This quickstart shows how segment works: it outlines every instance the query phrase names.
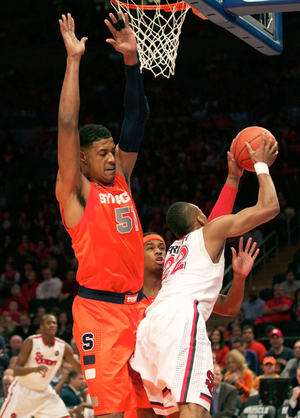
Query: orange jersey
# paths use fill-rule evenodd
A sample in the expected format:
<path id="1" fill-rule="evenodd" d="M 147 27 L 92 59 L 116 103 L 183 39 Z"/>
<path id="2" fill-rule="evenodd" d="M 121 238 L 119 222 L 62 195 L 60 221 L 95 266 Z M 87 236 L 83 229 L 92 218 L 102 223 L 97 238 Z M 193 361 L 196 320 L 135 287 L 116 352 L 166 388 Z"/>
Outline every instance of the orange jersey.
<path id="1" fill-rule="evenodd" d="M 65 224 L 62 206 L 60 207 L 63 221 L 66 228 L 72 239 L 72 246 L 79 264 L 77 275 L 77 280 L 80 285 L 92 289 L 122 293 L 137 292 L 143 287 L 143 276 L 144 262 L 142 234 L 142 229 L 136 211 L 135 205 L 124 178 L 117 173 L 115 179 L 110 185 L 91 183 L 91 188 L 84 213 L 80 221 L 75 227 L 68 229 Z"/>

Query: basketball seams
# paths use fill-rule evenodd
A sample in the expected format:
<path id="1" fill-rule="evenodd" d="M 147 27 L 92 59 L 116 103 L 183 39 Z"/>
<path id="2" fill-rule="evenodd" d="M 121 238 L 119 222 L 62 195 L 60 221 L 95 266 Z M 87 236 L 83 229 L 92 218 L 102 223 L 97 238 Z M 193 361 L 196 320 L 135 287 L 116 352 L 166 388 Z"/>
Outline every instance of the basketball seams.
<path id="1" fill-rule="evenodd" d="M 239 132 L 237 136 L 233 139 L 232 146 L 233 156 L 240 166 L 248 171 L 255 172 L 254 168 L 253 163 L 244 142 L 248 142 L 252 147 L 254 151 L 260 146 L 262 139 L 262 133 L 265 132 L 266 134 L 267 144 L 272 134 L 268 130 L 262 127 L 256 126 L 251 126 L 246 128 Z"/>

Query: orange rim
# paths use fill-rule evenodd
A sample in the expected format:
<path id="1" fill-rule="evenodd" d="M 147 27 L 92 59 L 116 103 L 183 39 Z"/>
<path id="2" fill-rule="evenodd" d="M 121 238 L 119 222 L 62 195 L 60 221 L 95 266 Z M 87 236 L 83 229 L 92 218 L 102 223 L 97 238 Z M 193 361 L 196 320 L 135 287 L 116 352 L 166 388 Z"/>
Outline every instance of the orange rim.
<path id="1" fill-rule="evenodd" d="M 183 1 L 176 3 L 160 5 L 138 5 L 129 3 L 125 3 L 117 0 L 111 0 L 111 4 L 112 3 L 118 6 L 128 9 L 132 9 L 151 10 L 155 10 L 159 9 L 163 10 L 167 12 L 171 12 L 175 10 L 180 11 L 184 10 L 189 6 Z"/>

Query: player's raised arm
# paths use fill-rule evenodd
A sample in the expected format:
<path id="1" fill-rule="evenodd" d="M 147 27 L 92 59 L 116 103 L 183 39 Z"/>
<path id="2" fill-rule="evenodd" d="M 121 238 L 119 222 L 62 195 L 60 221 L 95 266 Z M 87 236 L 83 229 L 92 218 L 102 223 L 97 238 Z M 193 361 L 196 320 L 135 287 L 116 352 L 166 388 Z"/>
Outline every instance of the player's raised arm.
<path id="1" fill-rule="evenodd" d="M 256 242 L 252 243 L 252 238 L 248 239 L 245 249 L 243 249 L 243 237 L 240 237 L 238 254 L 232 246 L 232 265 L 234 274 L 232 284 L 227 294 L 225 295 L 219 294 L 219 295 L 213 309 L 214 313 L 225 316 L 236 316 L 240 309 L 244 297 L 245 281 L 253 266 L 253 264 L 259 253 L 259 249 L 256 248 Z"/>
<path id="2" fill-rule="evenodd" d="M 271 177 L 269 174 L 268 165 L 278 153 L 278 145 L 274 138 L 270 139 L 267 146 L 265 136 L 263 134 L 262 143 L 258 150 L 253 151 L 248 143 L 247 146 L 251 159 L 255 165 L 259 186 L 258 199 L 256 205 L 245 209 L 234 215 L 230 215 L 219 218 L 208 224 L 204 231 L 204 236 L 207 246 L 207 250 L 213 260 L 215 259 L 224 240 L 229 237 L 235 237 L 241 235 L 266 222 L 274 218 L 279 213 L 280 209 L 275 187 Z M 209 237 L 208 241 L 205 237 Z"/>
<path id="3" fill-rule="evenodd" d="M 83 38 L 79 41 L 75 35 L 75 23 L 70 13 L 63 15 L 59 21 L 61 34 L 63 38 L 67 53 L 67 59 L 65 75 L 62 88 L 59 105 L 58 126 L 58 163 L 59 169 L 56 190 L 57 197 L 64 208 L 67 204 L 71 194 L 76 190 L 81 189 L 83 177 L 80 172 L 80 149 L 78 127 L 78 117 L 80 104 L 79 85 L 79 70 L 81 58 L 85 50 L 85 43 L 88 38 Z"/>
<path id="4" fill-rule="evenodd" d="M 129 183 L 131 174 L 135 164 L 140 145 L 144 132 L 145 123 L 149 113 L 149 107 L 145 96 L 143 82 L 138 63 L 136 39 L 129 25 L 129 17 L 125 12 L 124 17 L 124 22 L 120 11 L 116 18 L 111 12 L 109 15 L 112 23 L 107 20 L 105 22 L 114 38 L 108 38 L 107 42 L 111 44 L 117 51 L 122 53 L 124 57 L 126 79 L 126 83 L 124 100 L 125 114 L 118 146 L 116 150 L 116 168 L 118 173 L 125 177 L 128 185 Z"/>
<path id="5" fill-rule="evenodd" d="M 243 173 L 244 169 L 238 165 L 238 164 L 235 160 L 231 151 L 227 152 L 228 174 L 225 185 L 222 189 L 218 199 L 211 213 L 208 218 L 208 222 L 209 222 L 218 217 L 226 215 L 232 214 L 232 212 L 240 180 Z"/>

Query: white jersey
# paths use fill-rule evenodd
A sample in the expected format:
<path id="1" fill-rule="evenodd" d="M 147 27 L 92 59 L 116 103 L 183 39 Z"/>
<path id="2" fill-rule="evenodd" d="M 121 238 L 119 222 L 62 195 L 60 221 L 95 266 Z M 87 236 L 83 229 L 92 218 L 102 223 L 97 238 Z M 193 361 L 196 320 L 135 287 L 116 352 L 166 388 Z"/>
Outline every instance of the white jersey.
<path id="1" fill-rule="evenodd" d="M 169 248 L 166 257 L 162 279 L 162 287 L 152 305 L 145 311 L 148 312 L 153 309 L 165 299 L 177 295 L 199 301 L 199 309 L 206 323 L 212 312 L 213 308 L 222 286 L 224 269 L 224 252 L 222 251 L 219 262 L 213 263 L 205 248 L 203 233 L 203 228 L 192 232 L 183 238 L 174 242 Z"/>
<path id="2" fill-rule="evenodd" d="M 65 350 L 65 342 L 55 337 L 54 344 L 51 348 L 43 342 L 42 335 L 35 335 L 31 337 L 33 346 L 31 352 L 27 361 L 24 365 L 24 367 L 36 367 L 40 365 L 44 365 L 49 369 L 45 374 L 37 373 L 31 373 L 25 376 L 18 376 L 17 380 L 22 385 L 30 389 L 41 391 L 46 390 L 56 373 L 61 364 Z"/>
<path id="3" fill-rule="evenodd" d="M 224 257 L 223 250 L 219 262 L 213 263 L 205 248 L 202 228 L 193 232 L 182 239 L 174 242 L 169 248 L 164 267 L 162 287 L 155 300 L 146 310 L 146 316 L 141 322 L 137 331 L 137 340 L 134 354 L 130 361 L 132 368 L 140 373 L 149 399 L 155 412 L 160 415 L 170 415 L 178 410 L 177 402 L 187 402 L 199 404 L 209 411 L 211 402 L 213 383 L 213 369 L 211 345 L 207 335 L 205 322 L 210 316 L 222 285 L 224 266 Z"/>

